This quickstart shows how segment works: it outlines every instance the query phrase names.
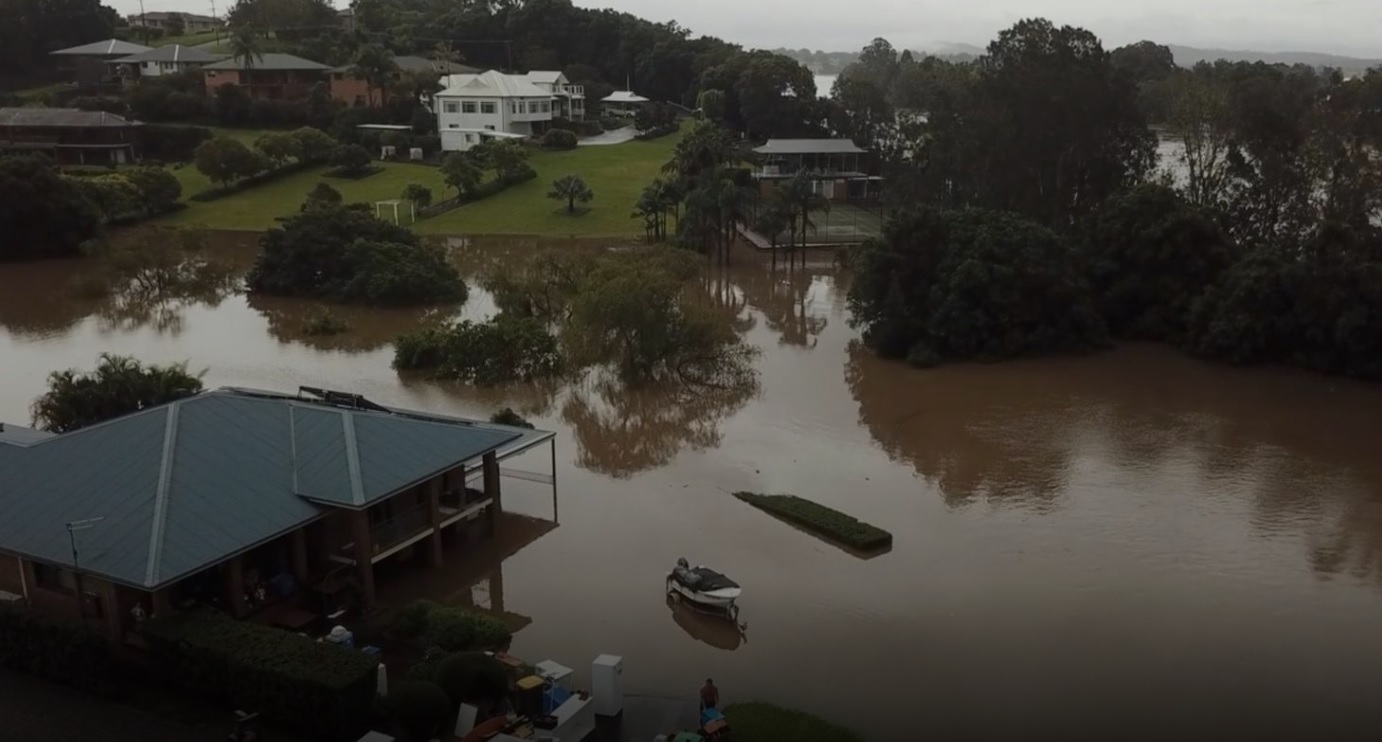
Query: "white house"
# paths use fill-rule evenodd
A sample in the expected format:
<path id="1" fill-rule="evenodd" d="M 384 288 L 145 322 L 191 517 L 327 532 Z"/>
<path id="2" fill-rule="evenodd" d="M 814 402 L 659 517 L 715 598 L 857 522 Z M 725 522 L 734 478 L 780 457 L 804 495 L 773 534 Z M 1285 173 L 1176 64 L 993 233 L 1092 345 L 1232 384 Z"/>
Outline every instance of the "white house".
<path id="1" fill-rule="evenodd" d="M 630 117 L 635 115 L 640 108 L 652 101 L 629 90 L 617 91 L 602 99 L 604 115 Z"/>
<path id="2" fill-rule="evenodd" d="M 115 65 L 126 79 L 137 77 L 155 77 L 174 74 L 201 67 L 206 64 L 220 61 L 225 57 L 209 53 L 201 49 L 174 44 L 155 48 L 127 57 L 114 60 L 110 64 Z"/>
<path id="3" fill-rule="evenodd" d="M 526 75 L 508 75 L 493 70 L 478 74 L 448 75 L 445 79 L 445 89 L 434 96 L 433 108 L 438 118 L 438 127 L 444 151 L 465 151 L 487 138 L 519 138 L 539 134 L 546 130 L 559 106 L 552 91 L 532 83 Z"/>
<path id="4" fill-rule="evenodd" d="M 584 86 L 572 85 L 561 71 L 529 71 L 524 77 L 536 86 L 552 93 L 554 105 L 553 115 L 575 121 L 583 121 L 585 115 Z"/>

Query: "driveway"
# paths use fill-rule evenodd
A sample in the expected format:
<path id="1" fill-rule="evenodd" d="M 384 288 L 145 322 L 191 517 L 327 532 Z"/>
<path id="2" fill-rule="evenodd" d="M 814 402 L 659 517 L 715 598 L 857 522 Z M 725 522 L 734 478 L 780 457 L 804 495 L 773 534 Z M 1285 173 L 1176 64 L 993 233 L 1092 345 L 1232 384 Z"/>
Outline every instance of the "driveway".
<path id="1" fill-rule="evenodd" d="M 583 139 L 578 142 L 578 146 L 601 146 L 619 144 L 633 140 L 636 135 L 636 131 L 633 126 L 627 126 L 613 131 L 606 131 L 599 135 Z"/>

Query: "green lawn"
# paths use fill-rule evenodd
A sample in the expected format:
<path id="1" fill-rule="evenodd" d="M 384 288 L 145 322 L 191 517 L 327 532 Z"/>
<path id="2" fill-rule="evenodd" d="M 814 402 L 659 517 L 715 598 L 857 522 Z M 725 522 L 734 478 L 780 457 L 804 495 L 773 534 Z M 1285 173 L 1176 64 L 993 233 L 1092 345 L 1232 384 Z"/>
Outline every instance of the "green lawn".
<path id="1" fill-rule="evenodd" d="M 807 713 L 781 707 L 768 703 L 752 702 L 731 705 L 724 709 L 736 742 L 776 742 L 789 740 L 807 742 L 863 742 L 862 736 Z"/>
<path id="2" fill-rule="evenodd" d="M 295 214 L 307 194 L 320 182 L 326 182 L 341 192 L 347 203 L 358 202 L 373 203 L 378 201 L 398 198 L 405 186 L 411 182 L 421 183 L 431 188 L 437 200 L 447 196 L 438 168 L 402 163 L 379 163 L 383 171 L 359 180 L 351 180 L 323 177 L 326 166 L 298 173 L 209 202 L 191 201 L 188 197 L 209 187 L 207 180 L 191 164 L 174 171 L 183 186 L 187 208 L 169 215 L 160 220 L 163 224 L 234 230 L 266 230 L 276 225 L 275 217 Z"/>
<path id="3" fill-rule="evenodd" d="M 460 208 L 419 223 L 418 231 L 429 234 L 525 234 L 549 236 L 634 236 L 643 234 L 641 221 L 630 217 L 641 191 L 660 174 L 660 168 L 669 158 L 679 136 L 674 135 L 651 141 L 633 141 L 616 145 L 584 147 L 562 152 L 534 152 L 529 161 L 539 177 L 487 199 Z M 553 180 L 567 174 L 575 174 L 583 178 L 595 194 L 587 212 L 575 217 L 564 214 L 565 204 L 546 198 Z"/>
<path id="4" fill-rule="evenodd" d="M 262 135 L 275 131 L 293 131 L 296 127 L 276 130 L 256 128 L 232 128 L 216 126 L 201 126 L 212 132 L 213 136 L 235 139 L 252 148 L 256 140 Z"/>

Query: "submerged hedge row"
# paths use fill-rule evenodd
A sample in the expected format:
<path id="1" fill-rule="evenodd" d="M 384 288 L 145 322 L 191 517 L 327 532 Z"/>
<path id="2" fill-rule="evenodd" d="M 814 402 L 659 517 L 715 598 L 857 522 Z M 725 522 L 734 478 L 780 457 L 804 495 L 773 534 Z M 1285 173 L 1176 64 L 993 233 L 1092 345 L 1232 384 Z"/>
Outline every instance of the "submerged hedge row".
<path id="1" fill-rule="evenodd" d="M 214 613 L 200 613 L 149 621 L 143 631 L 153 656 L 169 681 L 181 689 L 227 707 L 262 713 L 265 720 L 277 727 L 317 740 L 354 740 L 369 726 L 375 696 L 378 661 L 365 653 L 255 623 L 239 621 Z"/>
<path id="2" fill-rule="evenodd" d="M 782 518 L 823 537 L 862 552 L 876 551 L 891 546 L 893 538 L 890 533 L 839 511 L 793 495 L 766 495 L 747 492 L 735 492 L 735 497 L 753 506 Z"/>

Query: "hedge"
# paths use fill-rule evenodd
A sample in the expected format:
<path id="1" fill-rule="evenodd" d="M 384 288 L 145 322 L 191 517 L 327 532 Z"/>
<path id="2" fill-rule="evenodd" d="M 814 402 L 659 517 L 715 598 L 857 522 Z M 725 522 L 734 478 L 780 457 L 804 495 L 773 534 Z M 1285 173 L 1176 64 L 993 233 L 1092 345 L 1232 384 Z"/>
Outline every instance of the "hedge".
<path id="1" fill-rule="evenodd" d="M 22 608 L 0 607 L 0 666 L 31 674 L 98 694 L 108 694 L 118 687 L 113 681 L 114 665 L 108 640 L 101 634 L 83 625 L 47 621 Z"/>
<path id="2" fill-rule="evenodd" d="M 169 162 L 187 162 L 193 160 L 195 150 L 200 144 L 213 138 L 212 132 L 207 128 L 195 126 L 155 124 L 146 124 L 142 127 L 144 158 Z"/>
<path id="3" fill-rule="evenodd" d="M 638 133 L 635 138 L 639 140 L 651 140 L 661 138 L 678 132 L 680 128 L 678 123 L 674 123 L 644 131 Z"/>
<path id="4" fill-rule="evenodd" d="M 290 163 L 277 168 L 273 168 L 249 177 L 239 180 L 228 188 L 218 188 L 214 187 L 200 192 L 191 196 L 191 200 L 202 202 L 208 202 L 228 196 L 248 188 L 277 180 L 299 172 L 319 166 L 319 162 L 309 161 Z"/>
<path id="5" fill-rule="evenodd" d="M 302 736 L 320 740 L 355 740 L 369 727 L 376 690 L 378 661 L 361 651 L 345 648 L 251 622 L 236 621 L 217 613 L 202 612 L 147 622 L 144 633 L 154 660 L 166 679 L 184 691 L 233 709 L 260 712 L 267 723 Z"/>
<path id="6" fill-rule="evenodd" d="M 893 538 L 891 534 L 875 526 L 860 521 L 844 513 L 793 495 L 766 495 L 747 492 L 735 492 L 735 497 L 751 505 L 802 527 L 811 532 L 856 550 L 864 552 L 876 551 L 891 546 Z"/>
<path id="7" fill-rule="evenodd" d="M 442 606 L 430 601 L 420 600 L 403 607 L 394 616 L 390 629 L 395 635 L 423 646 L 439 648 L 447 652 L 457 652 L 478 649 L 492 649 L 502 647 L 511 639 L 511 632 L 502 621 L 487 615 L 469 612 L 461 608 Z"/>
<path id="8" fill-rule="evenodd" d="M 511 187 L 531 180 L 537 177 L 536 172 L 530 167 L 526 167 L 518 173 L 507 178 L 494 180 L 484 183 L 472 192 L 462 196 L 444 200 L 433 204 L 425 209 L 418 209 L 417 214 L 417 219 L 429 218 L 454 209 L 464 205 L 496 195 Z"/>
<path id="9" fill-rule="evenodd" d="M 732 728 L 736 742 L 777 742 L 781 740 L 808 740 L 812 742 L 863 742 L 863 736 L 810 714 L 764 702 L 750 702 L 730 705 L 724 709 L 725 716 Z"/>

